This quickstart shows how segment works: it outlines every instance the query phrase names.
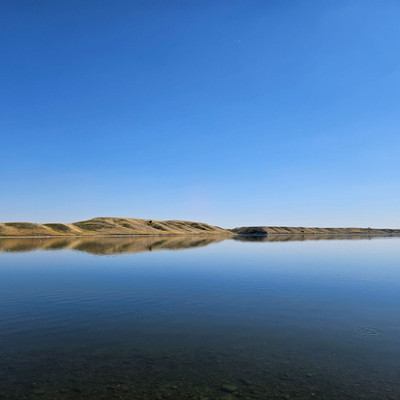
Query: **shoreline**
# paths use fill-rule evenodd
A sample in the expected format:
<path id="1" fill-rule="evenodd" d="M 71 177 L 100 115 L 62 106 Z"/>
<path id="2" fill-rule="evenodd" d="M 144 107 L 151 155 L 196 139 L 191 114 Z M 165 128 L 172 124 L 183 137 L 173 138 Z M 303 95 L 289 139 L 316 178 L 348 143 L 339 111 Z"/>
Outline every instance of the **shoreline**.
<path id="1" fill-rule="evenodd" d="M 280 233 L 258 234 L 248 234 L 230 233 L 222 234 L 214 233 L 202 234 L 198 233 L 150 234 L 112 234 L 94 235 L 96 234 L 88 235 L 0 235 L 0 239 L 10 239 L 14 238 L 19 239 L 30 239 L 73 238 L 146 238 L 157 237 L 161 238 L 176 237 L 221 237 L 232 238 L 241 237 L 258 238 L 271 237 L 308 236 L 312 237 L 335 236 L 357 236 L 390 237 L 400 237 L 400 232 L 395 231 L 395 232 L 380 233 L 368 232 L 351 232 L 345 233 L 341 232 L 331 233 Z"/>

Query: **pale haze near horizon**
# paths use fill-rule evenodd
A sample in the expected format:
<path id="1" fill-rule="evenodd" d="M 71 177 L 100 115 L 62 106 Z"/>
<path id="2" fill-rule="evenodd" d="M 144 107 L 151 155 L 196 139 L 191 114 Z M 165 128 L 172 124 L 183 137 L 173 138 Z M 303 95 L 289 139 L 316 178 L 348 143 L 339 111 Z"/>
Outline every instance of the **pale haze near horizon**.
<path id="1" fill-rule="evenodd" d="M 5 1 L 0 18 L 2 62 L 0 66 L 1 85 L 0 152 L 0 221 L 69 222 L 100 216 L 196 220 L 229 228 L 246 225 L 400 227 L 400 4 L 394 1 L 268 2 L 262 1 L 176 2 L 43 1 L 39 2 Z"/>

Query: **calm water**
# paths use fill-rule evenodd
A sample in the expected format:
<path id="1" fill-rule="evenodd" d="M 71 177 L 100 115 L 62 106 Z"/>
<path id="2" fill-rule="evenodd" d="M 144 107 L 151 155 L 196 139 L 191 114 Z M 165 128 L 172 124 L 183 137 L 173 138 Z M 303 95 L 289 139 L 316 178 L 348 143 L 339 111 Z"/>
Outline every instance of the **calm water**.
<path id="1" fill-rule="evenodd" d="M 175 237 L 155 238 L 50 239 L 0 239 L 0 399 L 203 399 L 400 399 L 400 238 L 352 238 L 348 240 L 281 240 L 277 238 L 251 241 L 204 237 L 186 238 Z"/>

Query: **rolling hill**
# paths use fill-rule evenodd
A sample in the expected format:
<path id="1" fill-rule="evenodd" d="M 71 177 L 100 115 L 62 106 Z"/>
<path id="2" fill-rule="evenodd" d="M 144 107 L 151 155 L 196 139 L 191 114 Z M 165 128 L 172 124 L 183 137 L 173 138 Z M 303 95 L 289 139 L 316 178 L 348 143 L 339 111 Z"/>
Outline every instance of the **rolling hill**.
<path id="1" fill-rule="evenodd" d="M 175 220 L 156 220 L 107 217 L 98 217 L 92 219 L 70 223 L 46 223 L 42 224 L 25 222 L 12 222 L 0 223 L 0 237 L 8 237 L 85 236 L 119 236 L 142 235 L 221 235 L 259 236 L 290 235 L 354 235 L 358 234 L 383 235 L 400 234 L 400 229 L 353 228 L 336 228 L 278 227 L 266 226 L 242 227 L 231 229 L 224 229 L 220 227 L 198 222 Z"/>
<path id="2" fill-rule="evenodd" d="M 175 220 L 161 221 L 141 219 L 104 217 L 99 217 L 88 220 L 71 223 L 48 223 L 42 224 L 23 222 L 16 222 L 0 223 L 0 236 L 91 236 L 126 235 L 194 235 L 198 234 L 205 235 L 233 234 L 230 231 L 203 223 L 196 222 Z"/>

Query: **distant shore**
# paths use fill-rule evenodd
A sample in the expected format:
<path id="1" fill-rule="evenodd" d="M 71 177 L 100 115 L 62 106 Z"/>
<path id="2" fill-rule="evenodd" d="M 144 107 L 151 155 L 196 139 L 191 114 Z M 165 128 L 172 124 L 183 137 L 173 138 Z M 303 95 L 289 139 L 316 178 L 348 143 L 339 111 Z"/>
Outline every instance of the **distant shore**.
<path id="1" fill-rule="evenodd" d="M 116 236 L 120 237 L 129 236 L 160 236 L 193 235 L 267 236 L 284 235 L 357 235 L 363 234 L 368 235 L 400 235 L 400 229 L 364 228 L 329 228 L 307 227 L 282 227 L 264 226 L 242 227 L 231 229 L 226 229 L 200 222 L 173 220 L 157 220 L 107 217 L 98 217 L 89 220 L 70 223 L 49 223 L 41 224 L 26 222 L 10 222 L 0 223 L 0 237 L 71 237 Z"/>
<path id="2" fill-rule="evenodd" d="M 241 235 L 259 236 L 274 235 L 358 235 L 362 234 L 369 235 L 381 235 L 400 234 L 400 229 L 370 228 L 358 228 L 354 227 L 342 228 L 331 228 L 309 227 L 285 227 L 263 226 L 259 226 L 257 227 L 243 227 L 231 229 L 231 232 Z"/>

